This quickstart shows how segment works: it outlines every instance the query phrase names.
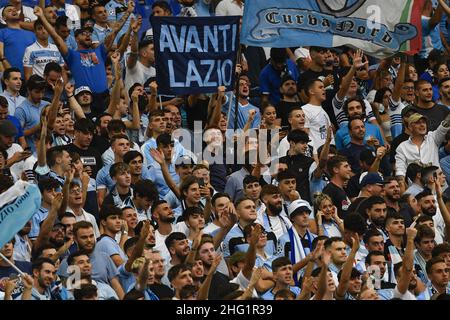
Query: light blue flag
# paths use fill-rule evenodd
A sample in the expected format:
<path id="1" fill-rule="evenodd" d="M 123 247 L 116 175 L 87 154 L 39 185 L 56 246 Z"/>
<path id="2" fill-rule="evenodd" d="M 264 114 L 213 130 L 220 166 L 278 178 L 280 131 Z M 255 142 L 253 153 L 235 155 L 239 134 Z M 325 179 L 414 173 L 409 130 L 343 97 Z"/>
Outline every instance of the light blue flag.
<path id="1" fill-rule="evenodd" d="M 33 215 L 41 206 L 41 194 L 37 185 L 19 180 L 10 188 L 5 192 L 0 195 L 0 249 L 13 238 L 15 234 L 22 229 L 25 224 L 30 220 Z"/>
<path id="2" fill-rule="evenodd" d="M 414 53 L 420 49 L 421 43 L 420 35 L 421 31 L 420 17 L 423 0 L 263 0 L 246 0 L 245 4 L 241 36 L 241 42 L 248 45 L 284 48 L 304 46 L 335 47 L 345 45 L 363 49 L 366 53 L 374 56 L 383 57 L 391 55 L 399 51 Z"/>

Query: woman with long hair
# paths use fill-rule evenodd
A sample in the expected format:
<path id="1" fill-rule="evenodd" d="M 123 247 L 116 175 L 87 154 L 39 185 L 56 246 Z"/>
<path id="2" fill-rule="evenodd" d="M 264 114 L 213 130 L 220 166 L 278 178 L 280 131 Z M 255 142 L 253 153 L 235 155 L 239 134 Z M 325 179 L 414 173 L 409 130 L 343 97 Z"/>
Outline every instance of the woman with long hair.
<path id="1" fill-rule="evenodd" d="M 343 220 L 339 218 L 336 207 L 335 207 L 331 198 L 329 195 L 323 193 L 319 193 L 314 196 L 314 204 L 315 220 L 311 219 L 309 228 L 311 232 L 321 236 L 323 235 L 329 237 L 342 237 L 344 233 L 344 227 Z"/>

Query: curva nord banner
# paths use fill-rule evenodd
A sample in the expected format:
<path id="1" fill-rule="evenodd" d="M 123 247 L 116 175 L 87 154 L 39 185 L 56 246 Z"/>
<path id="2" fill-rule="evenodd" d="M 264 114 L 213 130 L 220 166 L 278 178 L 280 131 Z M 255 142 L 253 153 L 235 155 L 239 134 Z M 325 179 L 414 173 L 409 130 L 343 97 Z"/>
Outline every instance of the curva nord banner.
<path id="1" fill-rule="evenodd" d="M 424 0 L 268 0 L 264 1 L 248 0 L 245 3 L 241 40 L 245 44 L 255 46 L 285 47 L 306 46 L 333 47 L 345 45 L 363 49 L 365 53 L 381 58 L 392 55 L 400 51 L 412 53 L 417 53 L 421 47 L 421 12 Z"/>
<path id="2" fill-rule="evenodd" d="M 217 92 L 217 87 L 224 86 L 229 90 L 233 89 L 236 57 L 239 46 L 238 32 L 239 28 L 239 17 L 235 16 L 223 17 L 152 17 L 151 22 L 153 29 L 158 92 L 164 94 L 173 94 L 180 95 L 185 94 Z"/>

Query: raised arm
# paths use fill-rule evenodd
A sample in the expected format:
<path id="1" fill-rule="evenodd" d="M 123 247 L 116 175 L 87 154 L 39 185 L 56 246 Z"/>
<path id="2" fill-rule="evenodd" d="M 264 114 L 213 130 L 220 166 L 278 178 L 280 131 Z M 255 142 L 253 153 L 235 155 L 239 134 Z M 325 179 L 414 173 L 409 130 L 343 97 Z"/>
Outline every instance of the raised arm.
<path id="1" fill-rule="evenodd" d="M 359 237 L 356 233 L 356 237 L 352 237 L 352 242 L 353 242 L 351 251 L 346 261 L 343 266 L 342 271 L 341 278 L 338 286 L 336 292 L 336 299 L 343 299 L 348 289 L 352 269 L 356 254 L 359 249 L 360 243 Z"/>
<path id="2" fill-rule="evenodd" d="M 125 23 L 130 15 L 134 10 L 135 6 L 134 0 L 130 0 L 128 3 L 126 12 L 125 12 L 121 18 L 113 28 L 113 31 L 105 37 L 104 44 L 108 52 L 110 50 L 117 35 L 123 27 Z"/>
<path id="3" fill-rule="evenodd" d="M 225 237 L 235 224 L 237 221 L 237 216 L 233 203 L 230 202 L 227 208 L 225 208 L 224 213 L 220 218 L 219 217 L 222 226 L 220 227 L 218 233 L 217 231 L 213 238 L 214 248 L 217 250 Z"/>
<path id="4" fill-rule="evenodd" d="M 319 158 L 319 162 L 318 166 L 314 171 L 314 177 L 317 179 L 321 178 L 321 177 L 324 172 L 325 171 L 328 159 L 330 146 L 332 139 L 333 135 L 333 131 L 331 126 L 327 127 L 327 132 L 326 141 L 321 151 Z"/>
<path id="5" fill-rule="evenodd" d="M 445 231 L 447 240 L 449 239 L 450 235 L 450 214 L 445 203 L 443 199 L 442 189 L 437 180 L 435 180 L 435 185 L 436 195 L 438 203 L 439 208 L 441 212 L 441 214 L 445 224 Z"/>
<path id="6" fill-rule="evenodd" d="M 142 267 L 139 273 L 137 281 L 135 288 L 140 291 L 144 291 L 146 289 L 147 285 L 148 277 L 149 273 L 148 268 L 149 266 L 152 262 L 150 258 L 145 257 L 145 262 Z"/>
<path id="7" fill-rule="evenodd" d="M 242 274 L 248 279 L 250 279 L 255 265 L 256 257 L 256 245 L 259 240 L 260 237 L 262 232 L 261 227 L 260 225 L 256 225 L 253 229 L 251 235 L 249 245 L 249 247 L 247 251 L 245 259 L 244 266 L 242 269 Z"/>
<path id="8" fill-rule="evenodd" d="M 53 129 L 53 127 L 57 117 L 59 109 L 59 104 L 61 96 L 63 89 L 63 83 L 61 79 L 58 79 L 54 87 L 54 96 L 51 103 L 48 114 L 48 126 Z"/>
<path id="9" fill-rule="evenodd" d="M 45 16 L 41 7 L 36 6 L 34 9 L 34 13 L 42 22 L 44 27 L 52 38 L 59 51 L 60 51 L 63 57 L 67 55 L 69 51 L 69 50 L 66 44 L 62 38 L 58 35 L 54 28 L 48 21 Z"/>
<path id="10" fill-rule="evenodd" d="M 118 49 L 117 49 L 121 56 L 123 56 L 127 49 L 129 45 L 131 37 L 132 25 L 134 22 L 134 18 L 132 18 L 131 21 L 131 23 L 123 37 L 122 40 L 119 45 Z"/>
<path id="11" fill-rule="evenodd" d="M 84 112 L 78 102 L 74 96 L 74 87 L 73 83 L 68 82 L 65 87 L 66 93 L 68 98 L 69 106 L 74 112 L 75 116 L 79 119 L 86 118 Z"/>
<path id="12" fill-rule="evenodd" d="M 46 161 L 46 140 L 45 142 L 47 135 L 47 119 L 45 116 L 41 116 L 41 129 L 39 143 L 38 141 L 37 147 L 38 167 L 42 167 L 46 166 L 47 162 Z"/>
<path id="13" fill-rule="evenodd" d="M 75 169 L 71 168 L 65 172 L 65 181 L 62 190 L 63 197 L 61 206 L 58 211 L 58 217 L 62 216 L 65 212 L 67 207 L 69 192 L 69 186 L 72 181 L 73 181 Z"/>
<path id="14" fill-rule="evenodd" d="M 150 233 L 150 220 L 146 220 L 142 223 L 144 223 L 143 227 L 139 236 L 139 239 L 134 248 L 130 257 L 125 264 L 124 268 L 127 272 L 131 272 L 131 267 L 135 260 L 142 256 L 144 249 L 145 244 L 148 237 Z"/>
<path id="15" fill-rule="evenodd" d="M 317 292 L 314 298 L 314 300 L 322 300 L 326 292 L 327 288 L 327 282 L 328 266 L 330 262 L 331 257 L 331 253 L 325 250 L 322 255 L 322 262 L 321 271 L 319 275 L 319 280 Z"/>
<path id="16" fill-rule="evenodd" d="M 417 229 L 411 227 L 406 229 L 407 241 L 405 252 L 402 263 L 402 270 L 401 275 L 397 284 L 397 288 L 400 294 L 405 294 L 408 289 L 410 281 L 414 266 L 414 250 L 415 246 L 414 244 L 414 240 L 417 234 Z"/>
<path id="17" fill-rule="evenodd" d="M 132 31 L 130 44 L 131 50 L 130 56 L 129 54 L 126 64 L 127 68 L 131 69 L 134 68 L 137 62 L 139 53 L 138 50 L 138 32 L 141 27 L 142 22 L 142 18 L 138 18 L 133 24 L 132 22 Z"/>
<path id="18" fill-rule="evenodd" d="M 381 146 L 379 147 L 378 147 L 376 151 L 376 155 L 375 159 L 373 163 L 369 169 L 368 172 L 375 172 L 375 173 L 379 171 L 380 164 L 382 159 L 385 155 L 387 151 L 387 150 L 385 147 Z"/>
<path id="19" fill-rule="evenodd" d="M 225 95 L 225 89 L 227 89 L 223 86 L 219 86 L 218 89 L 217 95 L 213 95 L 212 100 L 214 96 L 215 97 L 214 104 L 212 107 L 212 111 L 211 115 L 208 119 L 208 122 L 207 127 L 216 127 L 219 125 L 221 114 L 222 105 Z"/>
<path id="20" fill-rule="evenodd" d="M 33 250 L 37 250 L 45 243 L 50 239 L 50 233 L 58 215 L 58 210 L 61 208 L 63 196 L 60 192 L 55 197 L 53 201 L 47 217 L 43 222 L 40 228 L 39 234 L 36 240 L 33 244 Z"/>
<path id="21" fill-rule="evenodd" d="M 442 19 L 442 16 L 444 12 L 443 8 L 441 4 L 441 1 L 439 1 L 439 4 L 436 9 L 431 16 L 430 20 L 429 21 L 429 29 L 432 30 L 435 28 Z"/>
<path id="22" fill-rule="evenodd" d="M 119 105 L 120 101 L 121 79 L 122 71 L 120 65 L 120 53 L 117 51 L 111 55 L 111 58 L 114 72 L 114 76 L 115 80 L 113 88 L 112 87 L 111 98 L 106 112 L 112 115 L 114 115 L 118 108 L 116 107 Z"/>
<path id="23" fill-rule="evenodd" d="M 140 128 L 140 117 L 138 103 L 138 92 L 136 89 L 132 94 L 131 99 L 132 97 L 132 121 L 125 121 L 125 124 L 128 129 L 132 129 L 137 130 Z"/>
<path id="24" fill-rule="evenodd" d="M 251 298 L 256 285 L 261 278 L 263 269 L 262 267 L 253 270 L 249 283 L 248 287 L 247 287 L 242 295 L 235 300 L 246 300 Z"/>
<path id="25" fill-rule="evenodd" d="M 399 102 L 401 97 L 401 91 L 404 83 L 406 71 L 406 56 L 402 55 L 401 58 L 401 62 L 400 66 L 395 83 L 394 90 L 392 94 L 392 100 L 395 102 Z"/>
<path id="26" fill-rule="evenodd" d="M 173 179 L 170 174 L 162 152 L 160 150 L 156 149 L 150 149 L 150 153 L 153 158 L 161 167 L 163 177 L 168 187 L 173 191 L 177 198 L 181 199 L 181 193 L 179 188 Z"/>
<path id="27" fill-rule="evenodd" d="M 348 91 L 352 81 L 357 69 L 363 67 L 366 63 L 367 65 L 368 61 L 364 62 L 365 63 L 362 62 L 363 54 L 362 50 L 359 49 L 354 53 L 353 58 L 353 63 L 350 69 L 346 75 L 342 78 L 339 90 L 338 89 L 337 96 L 338 100 L 342 101 L 345 97 Z"/>
<path id="28" fill-rule="evenodd" d="M 222 258 L 222 255 L 216 253 L 216 256 L 215 256 L 210 268 L 209 272 L 206 278 L 202 284 L 201 285 L 198 291 L 198 295 L 197 300 L 207 300 L 208 298 L 210 286 L 211 286 L 212 278 L 216 271 L 218 266 L 219 265 Z"/>

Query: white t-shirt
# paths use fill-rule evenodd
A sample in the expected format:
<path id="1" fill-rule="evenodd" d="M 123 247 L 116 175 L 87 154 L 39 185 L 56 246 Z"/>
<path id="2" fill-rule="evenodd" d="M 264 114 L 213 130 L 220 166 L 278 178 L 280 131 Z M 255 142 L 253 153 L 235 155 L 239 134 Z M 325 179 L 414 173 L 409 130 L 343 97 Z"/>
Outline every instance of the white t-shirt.
<path id="1" fill-rule="evenodd" d="M 144 66 L 139 60 L 138 60 L 133 68 L 126 68 L 125 85 L 127 91 L 134 83 L 139 83 L 143 85 L 149 78 L 154 77 L 155 77 L 156 73 L 156 72 L 155 68 L 151 66 L 149 67 Z"/>
<path id="2" fill-rule="evenodd" d="M 45 67 L 49 62 L 53 62 L 57 63 L 62 66 L 64 65 L 64 60 L 56 45 L 49 43 L 47 47 L 42 46 L 37 40 L 36 42 L 26 48 L 23 58 L 23 66 L 32 68 L 32 74 L 35 74 L 44 77 L 44 73 Z"/>
<path id="3" fill-rule="evenodd" d="M 76 219 L 76 222 L 82 221 L 86 221 L 89 222 L 93 225 L 94 233 L 95 237 L 98 238 L 100 237 L 100 233 L 95 217 L 91 214 L 87 212 L 83 209 L 80 210 L 82 210 L 82 214 L 78 216 L 79 215 L 76 215 L 70 207 L 67 207 L 66 211 L 74 214 Z"/>
<path id="4" fill-rule="evenodd" d="M 20 180 L 21 178 L 22 172 L 29 170 L 33 170 L 33 166 L 37 160 L 32 154 L 31 156 L 26 159 L 21 161 L 14 164 L 10 167 L 10 171 L 14 181 Z M 17 152 L 23 152 L 23 149 L 19 144 L 13 143 L 10 148 L 7 149 L 8 160 Z"/>
<path id="5" fill-rule="evenodd" d="M 215 10 L 216 16 L 242 16 L 243 14 L 244 7 L 239 6 L 234 0 L 222 0 L 217 6 Z"/>
<path id="6" fill-rule="evenodd" d="M 162 235 L 157 229 L 155 232 L 155 245 L 154 250 L 156 250 L 160 251 L 162 258 L 164 258 L 166 262 L 170 261 L 170 254 L 165 244 L 165 241 L 168 236 L 169 235 Z M 167 273 L 167 268 L 166 271 Z"/>
<path id="7" fill-rule="evenodd" d="M 305 114 L 305 128 L 309 129 L 309 136 L 311 140 L 312 144 L 314 148 L 314 152 L 317 153 L 318 148 L 324 144 L 325 144 L 327 133 L 327 127 L 331 125 L 331 122 L 328 115 L 325 111 L 321 106 L 317 106 L 310 104 L 308 104 L 301 107 Z M 333 136 L 331 144 L 335 144 Z"/>
<path id="8" fill-rule="evenodd" d="M 413 294 L 408 290 L 403 294 L 402 294 L 398 291 L 398 287 L 396 286 L 394 289 L 393 293 L 393 297 L 396 298 L 403 300 L 417 300 L 416 296 Z"/>
<path id="9" fill-rule="evenodd" d="M 230 280 L 230 283 L 234 283 L 239 285 L 239 290 L 244 291 L 247 289 L 250 283 L 250 281 L 243 275 L 242 271 L 242 269 L 234 279 Z M 252 296 L 256 298 L 259 296 L 254 288 L 253 291 Z"/>

